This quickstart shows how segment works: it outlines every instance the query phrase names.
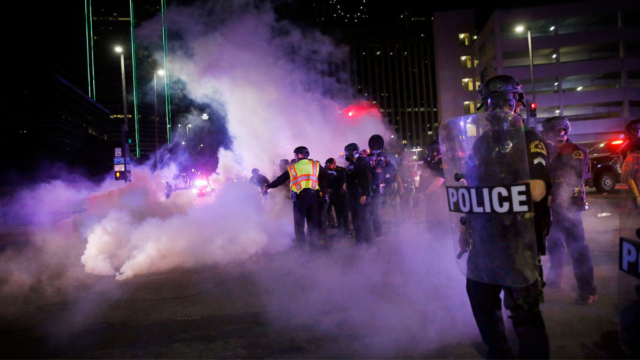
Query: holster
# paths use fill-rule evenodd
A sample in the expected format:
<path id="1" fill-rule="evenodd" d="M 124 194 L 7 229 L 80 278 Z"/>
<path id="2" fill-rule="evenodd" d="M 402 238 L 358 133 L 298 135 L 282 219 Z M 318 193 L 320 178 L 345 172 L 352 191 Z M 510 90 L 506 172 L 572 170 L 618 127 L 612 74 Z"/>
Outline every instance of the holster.
<path id="1" fill-rule="evenodd" d="M 546 238 L 549 234 L 553 220 L 551 207 L 547 206 L 547 196 L 539 202 L 534 204 L 534 221 L 536 236 L 536 241 L 539 255 L 543 256 L 546 255 Z"/>

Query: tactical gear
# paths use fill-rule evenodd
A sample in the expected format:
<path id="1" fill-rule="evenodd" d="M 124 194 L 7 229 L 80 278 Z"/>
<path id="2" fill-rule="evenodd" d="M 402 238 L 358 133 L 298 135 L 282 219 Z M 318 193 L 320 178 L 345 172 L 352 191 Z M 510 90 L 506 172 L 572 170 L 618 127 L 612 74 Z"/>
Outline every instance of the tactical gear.
<path id="1" fill-rule="evenodd" d="M 299 193 L 305 189 L 319 190 L 319 172 L 320 164 L 316 161 L 306 160 L 301 160 L 289 166 L 288 169 L 290 176 L 290 189 L 292 192 Z"/>
<path id="2" fill-rule="evenodd" d="M 345 159 L 348 161 L 353 161 L 353 159 L 358 157 L 360 152 L 360 150 L 359 146 L 355 143 L 350 143 L 345 147 L 344 151 L 345 155 Z"/>
<path id="3" fill-rule="evenodd" d="M 556 116 L 546 119 L 542 124 L 542 137 L 547 141 L 554 142 L 558 141 L 565 142 L 569 133 L 571 130 L 570 121 L 566 117 L 562 116 Z"/>
<path id="4" fill-rule="evenodd" d="M 485 107 L 489 110 L 506 107 L 504 106 L 508 104 L 513 111 L 517 102 L 524 103 L 524 96 L 525 96 L 522 85 L 518 80 L 511 76 L 507 75 L 498 75 L 488 80 L 480 86 L 479 93 L 482 99 L 482 102 L 477 110 L 479 110 Z"/>
<path id="5" fill-rule="evenodd" d="M 253 168 L 255 169 L 252 169 L 251 173 L 253 174 L 251 175 L 257 175 L 259 174 L 259 170 L 257 168 Z"/>
<path id="6" fill-rule="evenodd" d="M 299 155 L 303 155 L 305 159 L 309 159 L 308 158 L 310 155 L 310 153 L 307 147 L 301 146 L 300 146 L 295 149 L 294 150 L 294 154 Z"/>
<path id="7" fill-rule="evenodd" d="M 460 269 L 467 278 L 480 282 L 505 286 L 527 286 L 538 278 L 538 257 L 531 190 L 528 183 L 529 173 L 526 143 L 522 123 L 507 111 L 497 110 L 491 112 L 447 120 L 440 126 L 440 138 L 443 157 L 445 180 L 454 241 Z"/>
<path id="8" fill-rule="evenodd" d="M 381 135 L 375 135 L 371 136 L 368 142 L 368 145 L 371 150 L 371 153 L 377 154 L 382 151 L 383 151 L 384 145 L 384 140 Z"/>

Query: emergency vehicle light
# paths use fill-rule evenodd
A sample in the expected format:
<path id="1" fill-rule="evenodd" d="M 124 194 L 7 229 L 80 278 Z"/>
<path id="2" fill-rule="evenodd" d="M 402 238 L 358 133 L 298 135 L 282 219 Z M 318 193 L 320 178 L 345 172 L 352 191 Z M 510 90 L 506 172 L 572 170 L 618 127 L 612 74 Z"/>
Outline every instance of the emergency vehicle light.
<path id="1" fill-rule="evenodd" d="M 616 145 L 620 144 L 624 142 L 623 140 L 617 140 L 615 141 L 614 141 L 610 144 Z"/>

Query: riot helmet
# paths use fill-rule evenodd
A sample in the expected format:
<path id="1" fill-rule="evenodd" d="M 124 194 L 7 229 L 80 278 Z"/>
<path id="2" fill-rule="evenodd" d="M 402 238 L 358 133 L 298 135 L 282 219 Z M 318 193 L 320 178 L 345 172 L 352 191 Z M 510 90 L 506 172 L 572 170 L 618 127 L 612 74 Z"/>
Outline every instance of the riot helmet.
<path id="1" fill-rule="evenodd" d="M 369 147 L 371 151 L 369 152 L 376 154 L 377 154 L 383 151 L 384 145 L 384 140 L 382 136 L 377 134 L 376 134 L 372 136 L 371 136 L 368 142 Z"/>
<path id="2" fill-rule="evenodd" d="M 294 155 L 295 153 L 297 159 L 301 158 L 308 159 L 310 155 L 310 153 L 307 147 L 301 146 L 300 146 L 295 149 L 294 150 Z"/>
<path id="3" fill-rule="evenodd" d="M 636 138 L 640 136 L 640 118 L 630 121 L 625 127 L 626 138 L 632 139 Z"/>
<path id="4" fill-rule="evenodd" d="M 571 130 L 570 121 L 566 117 L 562 116 L 556 116 L 545 119 L 542 124 L 542 136 L 546 141 L 563 143 L 567 140 L 568 134 Z"/>
<path id="5" fill-rule="evenodd" d="M 251 173 L 253 174 L 251 175 L 255 175 L 254 176 L 259 174 L 260 173 L 258 169 L 257 168 L 253 168 L 255 169 L 252 169 Z"/>
<path id="6" fill-rule="evenodd" d="M 482 101 L 478 109 L 486 108 L 487 112 L 499 109 L 507 110 L 511 113 L 515 113 L 518 102 L 524 103 L 524 96 L 525 96 L 522 85 L 517 79 L 509 75 L 499 75 L 489 79 L 481 85 L 479 91 Z"/>
<path id="7" fill-rule="evenodd" d="M 360 157 L 360 150 L 359 146 L 355 143 L 350 143 L 345 147 L 344 151 L 345 155 L 345 159 L 349 162 L 353 162 L 359 155 Z"/>

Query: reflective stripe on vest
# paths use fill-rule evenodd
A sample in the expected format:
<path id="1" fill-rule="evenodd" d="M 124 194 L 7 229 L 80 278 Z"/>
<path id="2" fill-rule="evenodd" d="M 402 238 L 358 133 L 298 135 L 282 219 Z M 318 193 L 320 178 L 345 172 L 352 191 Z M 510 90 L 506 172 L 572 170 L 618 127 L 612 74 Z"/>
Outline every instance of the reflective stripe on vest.
<path id="1" fill-rule="evenodd" d="M 304 189 L 319 190 L 318 179 L 320 163 L 316 161 L 311 161 L 305 159 L 297 162 L 289 166 L 288 169 L 290 176 L 290 190 L 298 193 Z"/>

